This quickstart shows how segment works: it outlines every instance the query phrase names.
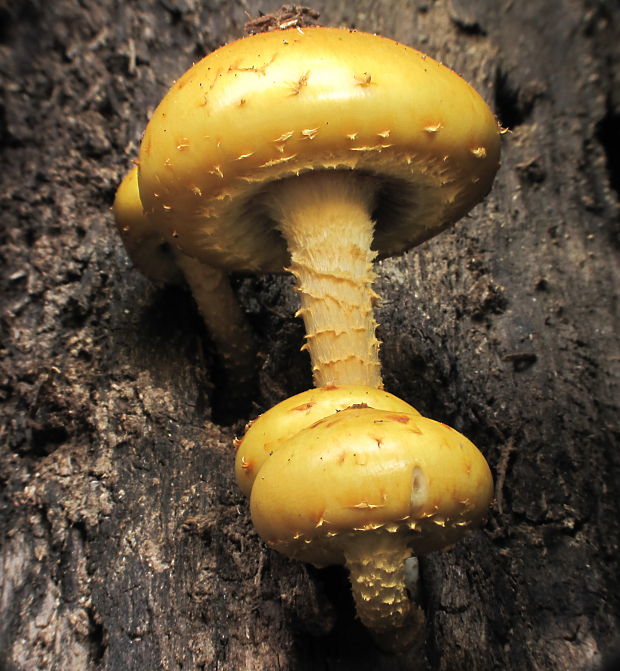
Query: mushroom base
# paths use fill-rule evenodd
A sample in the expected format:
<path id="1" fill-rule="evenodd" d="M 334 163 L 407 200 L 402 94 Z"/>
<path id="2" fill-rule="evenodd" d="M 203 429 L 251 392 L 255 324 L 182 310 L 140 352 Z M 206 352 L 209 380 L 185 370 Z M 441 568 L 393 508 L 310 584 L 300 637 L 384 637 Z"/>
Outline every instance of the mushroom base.
<path id="1" fill-rule="evenodd" d="M 421 608 L 410 600 L 406 588 L 405 561 L 411 557 L 411 549 L 396 537 L 383 537 L 382 542 L 377 543 L 378 539 L 373 535 L 367 541 L 367 535 L 363 534 L 356 539 L 355 545 L 345 551 L 346 565 L 350 574 L 351 585 L 357 613 L 361 621 L 372 633 L 378 644 L 385 649 L 394 652 L 407 649 L 423 638 L 424 614 Z"/>

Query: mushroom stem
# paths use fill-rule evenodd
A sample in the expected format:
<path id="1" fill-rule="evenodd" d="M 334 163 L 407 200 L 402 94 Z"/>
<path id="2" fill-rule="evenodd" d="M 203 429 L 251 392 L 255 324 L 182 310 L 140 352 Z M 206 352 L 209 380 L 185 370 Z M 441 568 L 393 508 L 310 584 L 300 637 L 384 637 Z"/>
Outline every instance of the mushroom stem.
<path id="1" fill-rule="evenodd" d="M 228 275 L 221 270 L 203 263 L 177 250 L 175 254 L 175 261 L 182 272 L 190 288 L 195 301 L 220 356 L 224 367 L 230 377 L 230 382 L 235 385 L 248 383 L 254 374 L 255 360 L 255 349 L 250 328 L 243 314 L 229 281 Z"/>
<path id="2" fill-rule="evenodd" d="M 379 358 L 379 342 L 375 336 L 376 324 L 373 312 L 373 303 L 377 296 L 370 288 L 375 278 L 372 263 L 376 253 L 370 249 L 375 225 L 371 217 L 376 187 L 371 179 L 355 175 L 350 171 L 321 171 L 282 181 L 269 191 L 268 203 L 288 246 L 291 257 L 290 272 L 295 276 L 300 300 L 299 316 L 303 318 L 306 329 L 306 344 L 301 348 L 309 350 L 315 387 L 350 384 L 382 388 Z"/>
<path id="3" fill-rule="evenodd" d="M 419 638 L 424 626 L 424 614 L 421 608 L 411 601 L 406 589 L 405 560 L 411 557 L 412 551 L 398 534 L 377 536 L 371 532 L 357 537 L 354 544 L 345 551 L 346 566 L 349 571 L 352 590 L 358 616 L 363 624 L 368 628 L 381 646 L 392 651 L 403 650 L 409 647 Z"/>

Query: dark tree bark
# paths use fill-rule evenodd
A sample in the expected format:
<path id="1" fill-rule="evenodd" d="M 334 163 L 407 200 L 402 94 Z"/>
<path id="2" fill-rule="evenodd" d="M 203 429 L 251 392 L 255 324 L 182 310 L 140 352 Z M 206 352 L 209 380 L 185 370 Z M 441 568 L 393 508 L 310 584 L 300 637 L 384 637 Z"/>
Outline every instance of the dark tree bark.
<path id="1" fill-rule="evenodd" d="M 346 577 L 339 568 L 319 571 L 268 552 L 252 530 L 246 503 L 234 484 L 232 439 L 250 417 L 312 384 L 288 278 L 237 278 L 236 287 L 258 337 L 259 386 L 250 409 L 229 405 L 211 345 L 187 292 L 154 287 L 131 267 L 111 221 L 110 207 L 116 186 L 133 159 L 148 116 L 173 79 L 204 54 L 241 34 L 246 15 L 275 9 L 275 3 L 207 0 L 24 0 L 0 3 L 1 274 L 0 572 L 0 668 L 13 670 L 276 669 L 469 670 L 580 670 L 597 668 L 620 641 L 619 537 L 620 526 L 618 200 L 620 185 L 620 9 L 614 0 L 415 0 L 314 2 L 324 23 L 378 32 L 420 48 L 460 72 L 493 105 L 504 127 L 503 166 L 488 199 L 455 228 L 402 257 L 380 265 L 382 357 L 387 388 L 424 412 L 459 429 L 481 447 L 494 471 L 497 497 L 487 524 L 449 552 L 422 559 L 423 597 L 428 624 L 422 653 L 382 654 L 354 618 Z"/>

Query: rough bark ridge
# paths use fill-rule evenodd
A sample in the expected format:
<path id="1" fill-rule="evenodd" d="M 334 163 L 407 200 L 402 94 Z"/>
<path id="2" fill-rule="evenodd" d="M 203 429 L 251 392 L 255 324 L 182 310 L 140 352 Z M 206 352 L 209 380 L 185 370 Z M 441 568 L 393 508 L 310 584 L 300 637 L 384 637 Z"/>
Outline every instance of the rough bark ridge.
<path id="1" fill-rule="evenodd" d="M 109 209 L 116 186 L 133 158 L 145 121 L 171 81 L 202 55 L 242 33 L 245 12 L 272 11 L 277 3 L 205 0 L 24 0 L 0 3 L 0 138 L 2 155 L 0 264 L 2 349 L 0 392 L 3 402 L 0 456 L 0 667 L 7 669 L 207 669 L 540 670 L 594 670 L 619 641 L 620 448 L 618 437 L 618 257 L 620 10 L 612 0 L 405 0 L 314 3 L 326 23 L 379 32 L 423 49 L 465 75 L 492 104 L 511 133 L 505 137 L 502 169 L 492 194 L 465 222 L 398 260 L 381 264 L 377 289 L 384 297 L 379 316 L 386 387 L 430 416 L 451 423 L 482 447 L 496 475 L 497 501 L 487 525 L 451 552 L 422 560 L 423 594 L 428 626 L 422 652 L 393 657 L 380 652 L 353 617 L 350 596 L 341 570 L 316 571 L 268 552 L 251 530 L 246 503 L 234 485 L 231 441 L 251 416 L 312 384 L 289 279 L 239 279 L 236 287 L 258 335 L 261 385 L 250 411 L 227 408 L 228 425 L 212 410 L 223 393 L 212 350 L 188 294 L 154 287 L 132 270 L 112 225 Z"/>

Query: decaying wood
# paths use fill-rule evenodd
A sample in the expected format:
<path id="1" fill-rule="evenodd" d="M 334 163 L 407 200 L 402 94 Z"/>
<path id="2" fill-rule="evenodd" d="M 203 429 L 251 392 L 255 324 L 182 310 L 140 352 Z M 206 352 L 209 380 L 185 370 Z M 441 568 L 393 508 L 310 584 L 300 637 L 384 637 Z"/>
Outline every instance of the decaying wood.
<path id="1" fill-rule="evenodd" d="M 531 671 L 596 669 L 620 641 L 619 535 L 620 526 L 618 201 L 620 186 L 620 9 L 612 0 L 415 0 L 314 2 L 323 23 L 381 33 L 422 49 L 460 72 L 490 101 L 504 127 L 503 166 L 489 198 L 454 229 L 379 268 L 381 338 L 386 387 L 431 416 L 456 426 L 483 449 L 501 486 L 488 523 L 452 551 L 422 559 L 423 599 L 428 621 L 423 653 L 388 656 L 377 649 L 354 617 L 345 576 L 339 568 L 318 571 L 270 553 L 252 531 L 246 503 L 234 484 L 232 440 L 250 417 L 312 384 L 288 278 L 238 278 L 235 285 L 259 342 L 259 387 L 251 410 L 219 412 L 222 390 L 210 344 L 190 298 L 183 290 L 156 288 L 132 269 L 112 225 L 109 208 L 119 179 L 129 167 L 149 115 L 173 79 L 210 50 L 241 35 L 247 17 L 275 11 L 278 3 L 204 0 L 24 0 L 0 3 L 1 280 L 0 615 L 0 668 L 14 670 L 275 669 Z"/>
<path id="2" fill-rule="evenodd" d="M 244 27 L 244 34 L 249 35 L 276 30 L 281 30 L 289 28 L 302 28 L 309 25 L 317 25 L 319 16 L 319 12 L 309 7 L 292 4 L 282 6 L 275 11 L 255 17 L 250 16 Z"/>

